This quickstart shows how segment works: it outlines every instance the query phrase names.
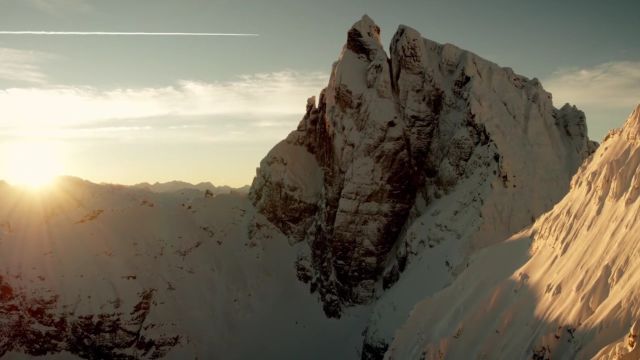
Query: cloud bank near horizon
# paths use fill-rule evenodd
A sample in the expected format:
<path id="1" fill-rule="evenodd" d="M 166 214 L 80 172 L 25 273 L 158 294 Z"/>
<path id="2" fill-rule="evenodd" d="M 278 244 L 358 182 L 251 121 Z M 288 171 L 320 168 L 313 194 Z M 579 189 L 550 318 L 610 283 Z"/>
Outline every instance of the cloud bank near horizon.
<path id="1" fill-rule="evenodd" d="M 76 134 L 72 137 L 87 136 L 94 132 L 134 131 L 147 130 L 162 126 L 178 129 L 204 125 L 209 122 L 216 122 L 222 119 L 243 119 L 254 118 L 254 122 L 244 124 L 255 129 L 280 125 L 285 118 L 289 129 L 293 128 L 305 110 L 306 99 L 318 93 L 328 80 L 328 75 L 320 72 L 303 73 L 287 70 L 276 72 L 241 76 L 231 81 L 218 82 L 180 81 L 172 85 L 160 87 L 126 88 L 103 90 L 88 86 L 69 86 L 47 85 L 9 88 L 0 90 L 0 134 L 18 136 Z M 34 75 L 34 83 L 38 83 L 42 77 Z M 171 119 L 171 124 L 167 125 L 166 119 Z"/>
<path id="2" fill-rule="evenodd" d="M 48 80 L 48 76 L 44 72 L 41 67 L 42 63 L 55 59 L 57 56 L 53 54 L 38 51 L 18 49 L 12 48 L 0 47 L 0 81 L 6 81 L 39 85 L 45 84 Z"/>
<path id="3" fill-rule="evenodd" d="M 207 82 L 192 80 L 180 80 L 166 86 L 117 88 L 107 89 L 90 86 L 56 84 L 44 70 L 47 62 L 65 59 L 55 54 L 11 48 L 0 48 L 0 140 L 9 141 L 13 139 L 38 138 L 68 141 L 148 141 L 216 143 L 247 143 L 255 141 L 273 145 L 295 127 L 304 111 L 307 98 L 318 94 L 328 81 L 328 74 L 323 72 L 302 72 L 291 70 L 243 75 L 228 81 Z M 553 95 L 556 107 L 569 102 L 586 111 L 592 137 L 598 139 L 612 127 L 617 126 L 640 100 L 640 61 L 616 61 L 583 68 L 559 69 L 542 82 Z"/>
<path id="4" fill-rule="evenodd" d="M 249 133 L 271 126 L 294 128 L 309 96 L 317 95 L 328 81 L 328 74 L 316 71 L 304 73 L 291 70 L 240 76 L 231 81 L 209 82 L 182 80 L 168 86 L 154 87 L 100 89 L 88 86 L 53 85 L 41 67 L 43 62 L 57 58 L 54 54 L 6 48 L 0 48 L 0 79 L 25 84 L 0 90 L 0 134 L 23 134 L 36 131 L 42 134 L 46 132 L 61 134 L 61 129 L 67 129 L 66 136 L 97 136 L 90 131 L 106 134 L 130 130 L 132 136 L 165 124 L 160 119 L 172 118 L 174 122 L 166 128 L 181 129 L 209 126 L 205 121 L 224 122 L 220 119 L 239 119 Z M 608 121 L 621 118 L 640 102 L 640 61 L 615 61 L 584 68 L 560 69 L 542 82 L 553 95 L 556 107 L 568 102 L 585 110 L 597 138 L 607 131 Z M 246 122 L 253 117 L 254 122 Z"/>
<path id="5" fill-rule="evenodd" d="M 634 108 L 640 103 L 640 61 L 611 61 L 589 67 L 560 69 L 543 81 L 544 87 L 552 93 L 555 106 L 561 106 L 567 102 L 575 105 L 585 112 L 589 128 L 589 134 L 592 139 L 600 140 L 613 128 L 620 127 Z"/>
<path id="6" fill-rule="evenodd" d="M 597 106 L 605 108 L 628 108 L 630 112 L 632 107 L 640 103 L 640 61 L 612 61 L 590 67 L 562 69 L 555 72 L 543 82 L 545 86 L 560 103 L 567 102 L 584 106 Z"/>

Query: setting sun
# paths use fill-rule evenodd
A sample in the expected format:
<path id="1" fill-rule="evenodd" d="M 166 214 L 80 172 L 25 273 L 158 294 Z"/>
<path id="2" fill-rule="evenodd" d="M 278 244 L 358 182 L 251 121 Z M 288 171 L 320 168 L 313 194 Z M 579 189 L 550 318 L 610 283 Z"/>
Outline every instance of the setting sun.
<path id="1" fill-rule="evenodd" d="M 1 177 L 12 185 L 24 186 L 33 189 L 38 189 L 50 184 L 56 177 L 60 175 L 62 169 L 58 147 L 54 143 L 32 141 L 28 142 L 20 142 L 8 144 L 5 150 L 4 169 Z"/>

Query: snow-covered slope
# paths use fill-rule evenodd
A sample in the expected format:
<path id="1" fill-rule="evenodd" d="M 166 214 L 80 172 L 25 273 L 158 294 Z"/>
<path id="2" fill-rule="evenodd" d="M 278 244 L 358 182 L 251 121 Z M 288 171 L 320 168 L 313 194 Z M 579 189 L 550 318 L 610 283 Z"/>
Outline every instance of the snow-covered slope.
<path id="1" fill-rule="evenodd" d="M 482 251 L 472 258 L 467 269 L 451 286 L 418 304 L 397 335 L 387 355 L 387 359 L 467 359 L 471 358 L 534 359 L 640 359 L 636 344 L 640 314 L 640 271 L 638 235 L 640 231 L 640 106 L 638 106 L 621 129 L 610 133 L 595 153 L 580 169 L 572 181 L 570 193 L 550 211 L 542 216 L 529 228 L 496 245 Z"/>
<path id="2" fill-rule="evenodd" d="M 22 358 L 20 354 L 103 359 L 110 358 L 135 359 L 139 358 L 202 359 L 295 358 L 295 354 L 306 354 L 304 358 L 353 357 L 362 342 L 361 329 L 365 326 L 367 309 L 356 309 L 339 322 L 327 319 L 318 301 L 296 278 L 294 263 L 298 249 L 289 245 L 287 239 L 255 211 L 244 195 L 225 195 L 207 198 L 201 194 L 187 202 L 178 194 L 161 194 L 122 186 L 98 185 L 72 178 L 62 179 L 50 192 L 35 194 L 5 185 L 0 186 L 0 337 L 0 358 Z"/>
<path id="3" fill-rule="evenodd" d="M 328 316 L 339 317 L 344 307 L 375 302 L 375 310 L 367 333 L 366 356 L 381 357 L 394 332 L 418 300 L 441 289 L 464 270 L 469 255 L 525 227 L 564 196 L 571 178 L 581 163 L 597 146 L 588 139 L 584 114 L 573 106 L 553 107 L 551 97 L 536 79 L 528 79 L 451 44 L 440 44 L 424 38 L 415 30 L 401 25 L 392 39 L 389 58 L 381 44 L 379 27 L 366 15 L 348 31 L 347 42 L 332 70 L 329 83 L 319 96 L 308 100 L 307 112 L 296 130 L 272 150 L 262 162 L 249 195 L 259 212 L 294 240 L 306 243 L 309 250 L 297 260 L 298 276 L 320 295 Z"/>

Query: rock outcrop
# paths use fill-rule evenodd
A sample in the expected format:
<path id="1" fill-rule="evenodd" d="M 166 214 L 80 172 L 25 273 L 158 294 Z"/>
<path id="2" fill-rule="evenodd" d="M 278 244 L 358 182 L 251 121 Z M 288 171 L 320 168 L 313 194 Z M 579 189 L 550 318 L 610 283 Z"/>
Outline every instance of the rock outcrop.
<path id="1" fill-rule="evenodd" d="M 119 301 L 114 301 L 114 312 L 78 315 L 71 309 L 59 312 L 58 295 L 34 296 L 26 293 L 21 289 L 15 289 L 0 275 L 0 358 L 11 352 L 20 352 L 36 357 L 66 352 L 87 359 L 109 358 L 126 359 L 157 359 L 163 357 L 180 342 L 180 335 L 150 337 L 147 330 L 157 327 L 162 328 L 161 324 L 145 322 L 153 305 L 154 290 L 146 290 L 139 294 L 139 300 L 132 310 L 120 308 Z"/>
<path id="2" fill-rule="evenodd" d="M 558 110 L 553 107 L 551 97 L 536 79 L 531 80 L 449 44 L 441 44 L 422 38 L 416 30 L 401 25 L 392 40 L 389 58 L 381 43 L 379 27 L 365 15 L 348 32 L 346 44 L 332 70 L 328 86 L 320 94 L 319 99 L 309 98 L 306 112 L 297 129 L 271 151 L 261 163 L 249 195 L 256 208 L 277 227 L 295 241 L 307 241 L 309 249 L 297 262 L 299 278 L 309 283 L 312 291 L 318 291 L 328 316 L 339 317 L 343 306 L 366 303 L 394 284 L 416 255 L 452 238 L 461 244 L 455 251 L 463 255 L 446 260 L 452 270 L 462 264 L 469 253 L 513 232 L 530 223 L 534 217 L 547 210 L 566 193 L 571 177 L 583 160 L 593 152 L 596 145 L 587 138 L 584 114 L 569 104 Z M 412 226 L 427 213 L 435 214 L 428 228 Z"/>

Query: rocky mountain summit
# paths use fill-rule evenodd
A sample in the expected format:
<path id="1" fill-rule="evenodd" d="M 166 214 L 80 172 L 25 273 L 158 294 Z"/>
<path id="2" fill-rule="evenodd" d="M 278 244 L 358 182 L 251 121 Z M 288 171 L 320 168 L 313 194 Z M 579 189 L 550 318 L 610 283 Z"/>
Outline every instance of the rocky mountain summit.
<path id="1" fill-rule="evenodd" d="M 306 113 L 295 131 L 273 148 L 261 163 L 249 195 L 257 210 L 293 241 L 309 244 L 296 263 L 299 279 L 308 283 L 312 292 L 318 292 L 328 316 L 339 317 L 345 306 L 369 303 L 395 284 L 412 264 L 424 261 L 447 268 L 443 276 L 435 268 L 421 276 L 439 278 L 435 283 L 443 285 L 463 269 L 470 254 L 530 224 L 536 216 L 551 208 L 567 191 L 570 179 L 582 162 L 597 146 L 588 139 L 584 113 L 568 104 L 559 109 L 553 108 L 551 96 L 536 79 L 528 79 L 451 44 L 441 44 L 424 38 L 414 29 L 401 25 L 390 42 L 389 56 L 382 46 L 380 29 L 369 17 L 365 16 L 351 27 L 338 61 L 333 64 L 330 81 L 317 100 L 313 97 L 308 100 Z"/>

